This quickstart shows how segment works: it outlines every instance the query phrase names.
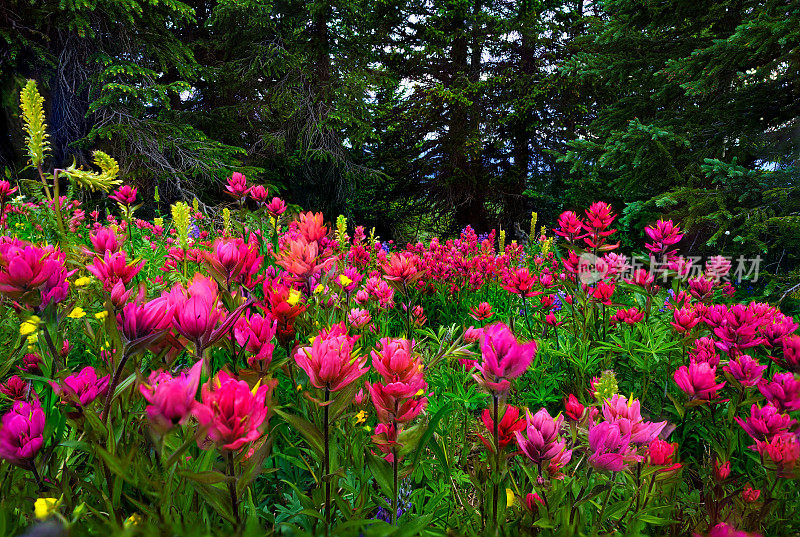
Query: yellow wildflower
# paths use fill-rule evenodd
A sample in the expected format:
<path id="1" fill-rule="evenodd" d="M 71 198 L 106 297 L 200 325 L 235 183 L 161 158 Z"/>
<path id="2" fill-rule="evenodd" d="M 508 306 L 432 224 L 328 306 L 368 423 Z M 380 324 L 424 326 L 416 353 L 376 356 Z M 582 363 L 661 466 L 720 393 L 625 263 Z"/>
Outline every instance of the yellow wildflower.
<path id="1" fill-rule="evenodd" d="M 91 282 L 91 278 L 89 277 L 84 276 L 79 278 L 74 281 L 74 286 L 79 287 L 87 285 Z"/>
<path id="2" fill-rule="evenodd" d="M 366 422 L 367 412 L 363 410 L 361 410 L 356 414 L 355 419 L 355 424 L 358 425 Z"/>
<path id="3" fill-rule="evenodd" d="M 507 488 L 506 491 L 507 503 L 507 507 L 510 507 L 514 505 L 515 495 L 511 488 Z"/>
<path id="4" fill-rule="evenodd" d="M 27 336 L 37 331 L 40 320 L 40 318 L 34 315 L 29 318 L 20 325 L 20 334 L 23 336 Z"/>
<path id="5" fill-rule="evenodd" d="M 141 521 L 141 516 L 137 513 L 133 514 L 127 518 L 123 524 L 124 528 L 130 528 L 130 527 L 138 525 Z"/>
<path id="6" fill-rule="evenodd" d="M 94 317 L 99 320 L 103 320 L 108 316 L 108 312 L 106 311 L 101 311 L 95 314 L 94 313 Z"/>
<path id="7" fill-rule="evenodd" d="M 301 297 L 301 292 L 295 289 L 293 289 L 289 292 L 289 296 L 287 299 L 287 303 L 291 306 L 295 306 L 299 301 Z"/>
<path id="8" fill-rule="evenodd" d="M 323 292 L 325 288 L 324 287 L 323 285 L 319 284 L 318 284 L 314 290 L 315 295 L 316 294 L 319 294 Z"/>
<path id="9" fill-rule="evenodd" d="M 69 318 L 78 319 L 84 317 L 86 314 L 84 310 L 80 307 L 75 307 L 68 315 Z"/>
<path id="10" fill-rule="evenodd" d="M 343 274 L 342 273 L 339 277 L 339 281 L 342 286 L 342 287 L 346 287 L 353 283 L 353 282 L 350 278 Z"/>
<path id="11" fill-rule="evenodd" d="M 38 498 L 34 504 L 34 511 L 36 518 L 42 520 L 47 518 L 57 510 L 61 502 L 61 499 L 51 498 Z"/>

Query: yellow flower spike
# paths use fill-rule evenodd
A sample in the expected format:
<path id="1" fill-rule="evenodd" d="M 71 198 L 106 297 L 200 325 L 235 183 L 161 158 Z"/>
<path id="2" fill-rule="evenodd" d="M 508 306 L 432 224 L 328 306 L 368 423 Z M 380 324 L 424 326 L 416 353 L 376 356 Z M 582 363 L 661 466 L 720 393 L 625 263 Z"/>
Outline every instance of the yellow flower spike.
<path id="1" fill-rule="evenodd" d="M 94 315 L 95 318 L 99 320 L 103 320 L 108 317 L 108 312 L 106 311 L 102 311 L 95 314 Z"/>
<path id="2" fill-rule="evenodd" d="M 361 410 L 356 414 L 355 419 L 355 425 L 359 425 L 366 422 L 367 412 L 363 410 Z"/>
<path id="3" fill-rule="evenodd" d="M 90 277 L 83 276 L 78 278 L 73 282 L 76 287 L 80 287 L 85 286 L 92 282 Z"/>
<path id="4" fill-rule="evenodd" d="M 57 510 L 61 502 L 61 499 L 51 498 L 38 498 L 34 503 L 34 513 L 37 519 L 43 520 L 47 518 Z"/>
<path id="5" fill-rule="evenodd" d="M 86 314 L 84 310 L 80 307 L 75 307 L 68 315 L 69 318 L 78 319 L 84 317 Z"/>
<path id="6" fill-rule="evenodd" d="M 34 315 L 29 318 L 20 325 L 20 335 L 25 336 L 32 334 L 38 330 L 38 326 L 40 322 L 40 318 Z"/>
<path id="7" fill-rule="evenodd" d="M 339 277 L 339 281 L 342 286 L 346 287 L 353 283 L 353 282 L 350 278 L 343 274 L 342 273 Z"/>
<path id="8" fill-rule="evenodd" d="M 126 519 L 124 523 L 123 522 L 123 527 L 127 529 L 133 526 L 139 525 L 141 521 L 141 517 L 138 513 L 134 513 Z"/>
<path id="9" fill-rule="evenodd" d="M 514 505 L 515 495 L 512 489 L 508 488 L 506 489 L 507 507 L 510 507 Z"/>
<path id="10" fill-rule="evenodd" d="M 162 217 L 157 217 L 153 219 L 153 221 L 154 225 L 163 228 L 164 221 Z"/>
<path id="11" fill-rule="evenodd" d="M 289 292 L 289 296 L 287 299 L 287 303 L 291 306 L 296 306 L 299 301 L 301 297 L 301 292 L 295 289 L 293 289 Z"/>
<path id="12" fill-rule="evenodd" d="M 538 215 L 535 211 L 531 213 L 530 226 L 530 234 L 529 234 L 531 241 L 532 239 L 533 241 L 536 230 L 536 224 L 538 219 Z"/>

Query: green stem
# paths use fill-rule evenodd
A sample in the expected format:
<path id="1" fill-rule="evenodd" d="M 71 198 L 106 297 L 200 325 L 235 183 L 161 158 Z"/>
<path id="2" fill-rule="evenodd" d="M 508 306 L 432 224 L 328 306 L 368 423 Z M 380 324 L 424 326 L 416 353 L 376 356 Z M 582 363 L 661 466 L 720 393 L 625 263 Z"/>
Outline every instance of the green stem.
<path id="1" fill-rule="evenodd" d="M 330 497 L 331 493 L 330 484 L 330 449 L 329 426 L 329 407 L 328 403 L 330 398 L 330 389 L 326 386 L 325 390 L 323 426 L 324 444 L 323 473 L 322 478 L 324 481 L 325 505 L 324 513 L 325 523 L 325 534 L 327 537 L 330 533 L 331 512 Z"/>
<path id="2" fill-rule="evenodd" d="M 594 525 L 593 524 L 592 535 L 596 536 L 603 521 L 604 514 L 607 507 L 616 478 L 617 474 L 615 471 L 612 476 L 612 479 L 606 494 L 599 516 Z"/>
<path id="3" fill-rule="evenodd" d="M 227 457 L 228 465 L 228 472 L 231 479 L 228 483 L 228 487 L 233 515 L 236 522 L 236 529 L 239 530 L 241 526 L 238 497 L 236 491 L 236 479 L 234 461 L 234 456 L 232 451 L 228 451 Z"/>
<path id="4" fill-rule="evenodd" d="M 393 469 L 393 494 L 392 501 L 391 524 L 396 526 L 397 522 L 397 518 L 399 489 L 399 455 L 397 449 L 393 448 L 392 452 L 393 456 L 393 461 L 392 465 Z"/>

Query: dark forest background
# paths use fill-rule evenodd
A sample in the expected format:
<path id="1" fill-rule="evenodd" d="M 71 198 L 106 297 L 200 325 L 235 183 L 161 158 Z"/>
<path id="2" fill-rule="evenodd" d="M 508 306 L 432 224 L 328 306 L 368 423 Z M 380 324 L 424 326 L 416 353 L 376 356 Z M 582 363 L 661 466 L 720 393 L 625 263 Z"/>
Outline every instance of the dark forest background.
<path id="1" fill-rule="evenodd" d="M 192 195 L 209 204 L 222 199 L 221 184 L 235 169 L 304 208 L 324 211 L 329 219 L 341 213 L 400 241 L 427 233 L 451 235 L 469 224 L 481 232 L 501 226 L 517 239 L 535 209 L 542 223 L 552 223 L 560 210 L 581 208 L 598 198 L 610 202 L 621 215 L 619 226 L 632 243 L 639 240 L 644 224 L 662 215 L 680 220 L 690 233 L 685 248 L 694 252 L 765 257 L 762 267 L 778 274 L 797 266 L 800 249 L 800 192 L 797 187 L 800 126 L 800 1 L 604 0 L 415 0 L 262 1 L 90 0 L 0 0 L 0 166 L 25 174 L 17 96 L 25 78 L 37 78 L 46 98 L 55 165 L 87 160 L 91 148 L 101 148 L 120 161 L 124 180 L 137 184 L 147 200 L 158 186 L 163 203 Z"/>

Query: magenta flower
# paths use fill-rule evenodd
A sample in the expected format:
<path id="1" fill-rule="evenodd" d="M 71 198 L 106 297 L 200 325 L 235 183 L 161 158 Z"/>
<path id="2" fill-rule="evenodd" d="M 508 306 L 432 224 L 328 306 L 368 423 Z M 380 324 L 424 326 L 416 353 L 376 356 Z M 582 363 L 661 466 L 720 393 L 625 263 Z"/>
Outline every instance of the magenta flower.
<path id="1" fill-rule="evenodd" d="M 666 421 L 656 423 L 643 420 L 640 411 L 640 402 L 632 398 L 628 399 L 616 394 L 604 401 L 602 411 L 605 420 L 618 425 L 623 434 L 629 434 L 631 442 L 638 445 L 648 444 L 654 440 L 666 425 Z"/>
<path id="2" fill-rule="evenodd" d="M 800 456 L 800 441 L 795 433 L 782 432 L 777 434 L 767 441 L 756 441 L 756 449 L 762 456 L 766 455 L 777 465 L 779 476 L 786 477 L 790 474 Z"/>
<path id="3" fill-rule="evenodd" d="M 121 333 L 128 342 L 142 339 L 158 333 L 164 333 L 171 326 L 175 309 L 166 298 L 160 297 L 142 304 L 138 303 L 127 303 L 117 315 L 117 323 Z"/>
<path id="4" fill-rule="evenodd" d="M 249 190 L 247 186 L 247 179 L 245 175 L 238 172 L 233 172 L 232 176 L 228 180 L 226 187 L 227 192 L 237 199 L 240 199 L 244 197 L 248 194 Z"/>
<path id="5" fill-rule="evenodd" d="M 579 235 L 584 224 L 574 211 L 564 211 L 559 217 L 557 221 L 558 228 L 554 229 L 554 233 L 565 238 L 570 242 L 573 242 L 579 238 Z"/>
<path id="6" fill-rule="evenodd" d="M 109 198 L 116 201 L 122 205 L 129 206 L 135 204 L 137 195 L 137 188 L 124 185 L 116 190 Z"/>
<path id="7" fill-rule="evenodd" d="M 0 458 L 5 459 L 10 463 L 24 468 L 29 466 L 30 462 L 36 455 L 43 445 L 43 433 L 45 422 L 45 415 L 37 399 L 30 403 L 22 401 L 15 401 L 10 411 L 5 414 L 0 422 Z"/>
<path id="8" fill-rule="evenodd" d="M 691 361 L 689 366 L 682 366 L 676 370 L 673 376 L 674 380 L 681 390 L 688 395 L 691 399 L 710 400 L 717 397 L 717 391 L 724 387 L 725 382 L 716 384 L 716 367 L 712 367 L 708 363 Z"/>
<path id="9" fill-rule="evenodd" d="M 102 258 L 98 257 L 94 258 L 93 263 L 86 266 L 87 270 L 101 281 L 106 291 L 111 292 L 117 282 L 121 282 L 126 285 L 140 272 L 145 263 L 145 261 L 127 263 L 127 255 L 125 251 L 112 252 L 106 251 Z"/>
<path id="10" fill-rule="evenodd" d="M 203 252 L 203 259 L 213 275 L 221 280 L 225 285 L 229 285 L 231 281 L 241 281 L 242 277 L 246 279 L 256 274 L 260 270 L 264 257 L 259 255 L 259 246 L 255 236 L 251 235 L 250 241 L 246 243 L 242 238 L 226 239 L 218 239 L 214 242 L 211 252 Z"/>
<path id="11" fill-rule="evenodd" d="M 58 395 L 60 395 L 63 400 L 79 409 L 83 409 L 99 397 L 105 396 L 108 390 L 110 375 L 99 378 L 93 366 L 86 366 L 77 374 L 70 375 L 63 379 L 59 385 L 54 382 L 50 382 L 54 392 Z"/>
<path id="12" fill-rule="evenodd" d="M 588 459 L 589 464 L 599 470 L 610 470 L 615 472 L 624 470 L 629 462 L 640 460 L 640 457 L 636 455 L 635 449 L 630 445 L 631 433 L 624 434 L 617 423 L 601 422 L 598 424 L 590 427 L 588 437 L 591 454 Z"/>
<path id="13" fill-rule="evenodd" d="M 716 284 L 714 280 L 705 278 L 701 276 L 699 277 L 689 279 L 690 294 L 698 300 L 702 301 L 709 300 L 713 297 L 713 291 Z"/>
<path id="14" fill-rule="evenodd" d="M 12 375 L 4 383 L 0 383 L 0 392 L 11 400 L 27 400 L 32 393 L 36 393 L 32 391 L 30 382 L 23 379 L 16 375 Z"/>
<path id="15" fill-rule="evenodd" d="M 717 347 L 729 353 L 732 349 L 741 350 L 766 343 L 766 339 L 760 335 L 760 327 L 764 320 L 751 305 L 733 304 L 727 311 L 721 323 L 714 329 L 714 333 L 720 341 L 716 343 Z"/>
<path id="16" fill-rule="evenodd" d="M 723 371 L 727 373 L 736 381 L 743 386 L 755 386 L 762 380 L 763 372 L 768 368 L 759 364 L 759 362 L 748 355 L 739 355 L 729 361 L 727 365 L 723 366 Z"/>
<path id="17" fill-rule="evenodd" d="M 778 341 L 778 353 L 771 358 L 781 366 L 795 373 L 800 373 L 800 335 L 792 335 L 781 337 Z"/>
<path id="18" fill-rule="evenodd" d="M 4 237 L 0 244 L 0 293 L 14 300 L 18 300 L 25 296 L 26 298 L 31 291 L 38 290 L 46 286 L 50 278 L 64 270 L 62 255 L 51 246 L 40 248 L 17 239 L 9 239 Z M 37 305 L 41 297 L 38 293 L 31 295 L 31 301 Z"/>
<path id="19" fill-rule="evenodd" d="M 670 323 L 677 332 L 682 334 L 688 332 L 698 324 L 700 320 L 697 315 L 694 309 L 688 307 L 680 308 L 681 309 L 676 308 L 673 313 L 673 317 L 674 321 Z"/>
<path id="20" fill-rule="evenodd" d="M 0 203 L 4 203 L 11 195 L 15 193 L 18 189 L 17 187 L 12 188 L 10 183 L 5 180 L 0 180 Z"/>
<path id="21" fill-rule="evenodd" d="M 355 343 L 360 336 L 348 336 L 342 322 L 328 330 L 321 332 L 314 340 L 311 346 L 301 347 L 295 352 L 295 360 L 298 366 L 307 373 L 312 384 L 318 388 L 335 392 L 344 388 L 364 375 L 368 369 L 366 365 L 366 356 L 360 358 L 352 355 Z"/>
<path id="22" fill-rule="evenodd" d="M 281 199 L 275 196 L 266 207 L 267 210 L 271 217 L 277 220 L 287 209 L 286 203 Z"/>
<path id="23" fill-rule="evenodd" d="M 738 530 L 734 527 L 726 523 L 720 523 L 711 528 L 708 534 L 708 537 L 761 537 L 761 535 Z M 702 535 L 694 532 L 694 537 L 702 537 Z M 746 488 L 744 492 L 748 492 Z"/>
<path id="24" fill-rule="evenodd" d="M 352 308 L 348 314 L 347 319 L 348 323 L 352 329 L 360 329 L 364 327 L 369 324 L 372 320 L 371 314 L 368 310 L 364 309 L 356 308 Z"/>
<path id="25" fill-rule="evenodd" d="M 669 249 L 669 247 L 679 242 L 683 236 L 679 227 L 673 224 L 672 220 L 659 220 L 655 225 L 646 227 L 645 232 L 654 243 L 645 244 L 646 248 L 655 254 L 665 254 Z"/>
<path id="26" fill-rule="evenodd" d="M 427 387 L 425 381 L 420 377 L 415 379 L 411 383 L 399 382 L 391 382 L 385 384 L 381 382 L 371 383 L 366 383 L 372 401 L 379 421 L 389 423 L 406 423 L 411 421 L 419 415 L 427 404 L 427 397 L 421 397 Z"/>
<path id="27" fill-rule="evenodd" d="M 407 339 L 383 338 L 378 342 L 379 348 L 371 351 L 372 361 L 372 367 L 388 382 L 399 382 L 410 383 L 417 378 L 421 378 L 423 367 L 419 356 L 413 352 L 413 342 Z"/>
<path id="28" fill-rule="evenodd" d="M 758 388 L 764 397 L 782 411 L 793 411 L 800 410 L 800 381 L 791 373 L 776 373 L 769 383 L 764 379 L 758 384 Z"/>
<path id="29" fill-rule="evenodd" d="M 194 405 L 194 413 L 201 425 L 206 428 L 209 438 L 220 447 L 227 450 L 237 450 L 247 443 L 258 439 L 261 435 L 259 428 L 265 421 L 267 415 L 266 396 L 270 386 L 265 385 L 251 389 L 247 382 L 233 378 L 224 371 L 220 371 L 212 382 L 203 385 L 201 392 L 202 403 Z"/>
<path id="30" fill-rule="evenodd" d="M 720 363 L 720 359 L 717 353 L 717 349 L 714 340 L 708 337 L 703 337 L 695 340 L 693 348 L 688 350 L 691 360 L 699 363 L 704 362 L 708 363 L 710 367 L 715 367 Z"/>
<path id="31" fill-rule="evenodd" d="M 615 290 L 615 283 L 607 283 L 604 281 L 599 281 L 591 291 L 591 295 L 593 299 L 605 305 L 612 305 L 611 298 Z"/>
<path id="32" fill-rule="evenodd" d="M 516 338 L 507 326 L 503 323 L 495 323 L 482 329 L 480 344 L 483 359 L 476 368 L 481 375 L 474 375 L 475 380 L 488 391 L 494 394 L 502 394 L 508 391 L 510 384 L 509 379 L 517 378 L 525 372 L 536 354 L 537 346 L 535 340 L 523 344 L 518 342 Z"/>
<path id="33" fill-rule="evenodd" d="M 112 228 L 102 227 L 90 235 L 90 239 L 95 252 L 100 256 L 105 256 L 106 252 L 114 253 L 120 250 L 123 240 L 118 237 Z"/>
<path id="34" fill-rule="evenodd" d="M 738 417 L 734 418 L 748 435 L 757 441 L 763 441 L 783 432 L 787 432 L 798 423 L 787 414 L 782 412 L 772 404 L 768 403 L 764 407 L 760 408 L 754 403 L 751 407 L 751 412 L 745 421 Z"/>
<path id="35" fill-rule="evenodd" d="M 146 408 L 149 420 L 157 430 L 164 432 L 179 424 L 183 424 L 189 416 L 197 403 L 195 399 L 199 383 L 203 363 L 201 359 L 188 372 L 184 371 L 175 377 L 162 370 L 152 371 L 147 382 L 139 386 L 140 391 L 149 404 Z"/>
<path id="36" fill-rule="evenodd" d="M 277 331 L 277 321 L 268 315 L 255 314 L 244 316 L 239 319 L 234 327 L 234 333 L 237 343 L 254 356 L 248 357 L 248 363 L 252 366 L 257 362 L 263 370 L 268 366 L 271 361 L 274 348 L 272 341 Z"/>
<path id="37" fill-rule="evenodd" d="M 521 450 L 534 464 L 541 465 L 558 456 L 566 449 L 566 442 L 560 438 L 560 432 L 564 417 L 559 415 L 557 419 L 553 419 L 545 408 L 541 408 L 534 416 L 526 409 L 526 424 L 524 432 L 515 431 L 514 435 Z"/>
<path id="38" fill-rule="evenodd" d="M 260 205 L 264 204 L 269 194 L 267 189 L 261 185 L 257 185 L 250 188 L 249 192 L 250 196 L 254 201 Z"/>

